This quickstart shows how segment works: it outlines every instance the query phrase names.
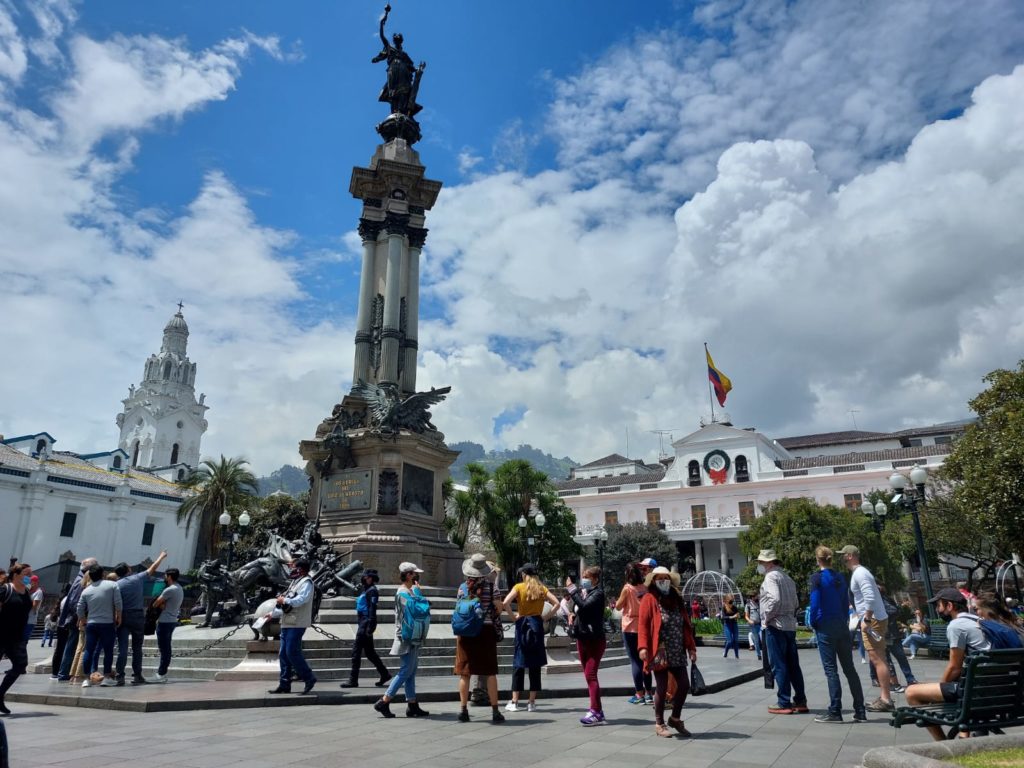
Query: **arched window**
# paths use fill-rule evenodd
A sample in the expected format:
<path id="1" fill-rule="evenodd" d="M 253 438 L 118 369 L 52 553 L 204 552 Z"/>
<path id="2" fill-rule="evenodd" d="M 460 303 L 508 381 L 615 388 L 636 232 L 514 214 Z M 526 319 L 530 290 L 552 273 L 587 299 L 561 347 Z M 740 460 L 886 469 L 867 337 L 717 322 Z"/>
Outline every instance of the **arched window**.
<path id="1" fill-rule="evenodd" d="M 171 376 L 172 364 L 171 360 L 167 360 L 164 365 L 163 372 L 163 379 L 169 380 Z"/>
<path id="2" fill-rule="evenodd" d="M 697 486 L 701 485 L 701 474 L 700 463 L 696 460 L 691 460 L 688 465 L 688 486 Z"/>
<path id="3" fill-rule="evenodd" d="M 36 454 L 41 454 L 45 452 L 47 444 L 45 439 L 41 439 L 37 441 L 35 450 Z"/>
<path id="4" fill-rule="evenodd" d="M 140 446 L 138 440 L 135 440 L 133 446 L 133 450 L 131 466 L 136 467 L 138 463 Z"/>
<path id="5" fill-rule="evenodd" d="M 736 482 L 748 482 L 750 478 L 747 459 L 744 455 L 738 455 L 735 459 L 735 478 Z"/>
<path id="6" fill-rule="evenodd" d="M 114 457 L 112 464 L 113 468 L 118 469 L 122 468 L 122 457 L 118 455 Z"/>
<path id="7" fill-rule="evenodd" d="M 177 481 L 181 481 L 185 479 L 185 474 L 186 474 L 184 469 L 179 469 L 177 473 Z"/>
<path id="8" fill-rule="evenodd" d="M 179 450 L 179 446 L 176 442 L 172 447 L 170 460 L 170 464 L 174 464 L 178 463 Z"/>

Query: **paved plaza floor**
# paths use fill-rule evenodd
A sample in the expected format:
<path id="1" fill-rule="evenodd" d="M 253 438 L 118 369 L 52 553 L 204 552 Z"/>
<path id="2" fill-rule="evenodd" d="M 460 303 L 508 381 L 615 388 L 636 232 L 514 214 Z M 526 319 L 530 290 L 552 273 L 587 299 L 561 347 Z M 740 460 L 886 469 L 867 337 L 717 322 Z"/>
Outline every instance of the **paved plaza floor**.
<path id="1" fill-rule="evenodd" d="M 451 701 L 430 703 L 430 719 L 405 719 L 403 705 L 396 705 L 397 719 L 383 720 L 366 704 L 318 705 L 282 709 L 259 708 L 143 713 L 19 703 L 10 704 L 16 713 L 4 719 L 11 744 L 12 767 L 63 766 L 70 768 L 173 767 L 178 768 L 276 768 L 280 766 L 391 768 L 402 766 L 489 766 L 493 768 L 550 765 L 566 768 L 597 766 L 672 766 L 728 768 L 732 766 L 855 767 L 869 747 L 926 742 L 927 734 L 919 728 L 893 729 L 886 715 L 871 715 L 868 724 L 816 724 L 812 715 L 772 716 L 765 711 L 775 698 L 757 679 L 708 696 L 689 699 L 683 714 L 694 739 L 667 739 L 654 736 L 652 707 L 628 705 L 622 696 L 606 697 L 604 706 L 609 722 L 604 726 L 584 729 L 577 721 L 587 707 L 585 698 L 545 698 L 535 713 L 508 713 L 505 724 L 491 725 L 487 708 L 471 707 L 472 723 L 457 723 L 457 704 Z M 827 702 L 823 673 L 815 650 L 800 651 L 813 713 Z M 919 659 L 913 662 L 915 673 L 921 680 L 936 679 L 945 662 Z M 715 649 L 702 649 L 701 664 L 709 678 L 724 669 Z M 749 670 L 756 664 L 751 653 L 728 665 Z M 866 665 L 858 664 L 868 697 L 878 692 L 870 686 Z M 430 684 L 455 688 L 455 678 L 440 678 Z M 609 670 L 608 682 L 617 682 L 623 671 Z M 205 686 L 230 686 L 234 683 L 201 683 Z"/>

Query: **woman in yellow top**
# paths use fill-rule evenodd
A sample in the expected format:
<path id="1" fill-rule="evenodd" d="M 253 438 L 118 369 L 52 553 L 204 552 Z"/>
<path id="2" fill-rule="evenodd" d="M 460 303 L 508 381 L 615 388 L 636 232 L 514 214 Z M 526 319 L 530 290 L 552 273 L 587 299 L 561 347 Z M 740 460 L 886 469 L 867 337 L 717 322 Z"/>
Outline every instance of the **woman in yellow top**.
<path id="1" fill-rule="evenodd" d="M 528 711 L 534 711 L 537 693 L 541 689 L 540 676 L 541 668 L 547 663 L 542 616 L 545 601 L 558 609 L 559 601 L 539 579 L 535 565 L 527 562 L 519 571 L 521 581 L 512 588 L 504 600 L 503 608 L 508 610 L 512 602 L 517 603 L 512 684 L 512 698 L 506 706 L 506 711 L 517 711 L 520 695 L 524 688 L 524 674 L 529 671 L 529 694 Z"/>

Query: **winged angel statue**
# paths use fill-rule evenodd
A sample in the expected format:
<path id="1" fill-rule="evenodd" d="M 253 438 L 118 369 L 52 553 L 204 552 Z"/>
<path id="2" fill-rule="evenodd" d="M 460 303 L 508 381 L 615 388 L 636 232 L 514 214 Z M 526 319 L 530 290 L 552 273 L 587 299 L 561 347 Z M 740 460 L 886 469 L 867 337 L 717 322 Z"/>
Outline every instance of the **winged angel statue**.
<path id="1" fill-rule="evenodd" d="M 383 434 L 397 436 L 401 429 L 416 433 L 437 431 L 430 419 L 429 408 L 443 401 L 452 388 L 448 387 L 412 394 L 403 400 L 396 386 L 389 384 L 372 384 L 361 383 L 353 389 L 353 395 L 363 398 L 368 404 L 369 425 Z"/>

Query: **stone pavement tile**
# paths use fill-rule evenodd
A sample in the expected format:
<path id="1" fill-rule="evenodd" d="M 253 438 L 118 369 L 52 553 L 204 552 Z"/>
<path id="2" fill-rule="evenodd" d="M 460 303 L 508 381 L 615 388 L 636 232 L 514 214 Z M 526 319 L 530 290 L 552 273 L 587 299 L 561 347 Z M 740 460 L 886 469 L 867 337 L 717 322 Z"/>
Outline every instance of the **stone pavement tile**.
<path id="1" fill-rule="evenodd" d="M 833 749 L 820 745 L 792 745 L 782 753 L 774 764 L 781 767 L 792 768 L 818 768 L 818 766 L 830 764 L 840 751 L 840 746 L 836 745 Z"/>

